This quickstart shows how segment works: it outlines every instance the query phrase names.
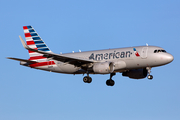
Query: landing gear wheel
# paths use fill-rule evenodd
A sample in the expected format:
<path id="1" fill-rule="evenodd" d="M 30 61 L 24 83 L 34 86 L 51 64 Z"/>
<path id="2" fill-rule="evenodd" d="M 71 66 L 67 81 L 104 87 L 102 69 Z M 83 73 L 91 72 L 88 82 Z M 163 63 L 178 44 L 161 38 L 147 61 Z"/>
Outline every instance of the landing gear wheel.
<path id="1" fill-rule="evenodd" d="M 114 86 L 115 83 L 114 80 L 110 79 L 106 81 L 106 85 L 109 86 Z"/>
<path id="2" fill-rule="evenodd" d="M 147 72 L 148 70 L 148 74 L 147 78 L 150 80 L 154 79 L 153 78 L 153 77 L 154 76 L 150 75 L 151 71 L 151 67 L 146 67 Z"/>
<path id="3" fill-rule="evenodd" d="M 92 78 L 88 76 L 85 76 L 83 79 L 84 82 L 87 83 L 91 83 L 92 82 Z"/>
<path id="4" fill-rule="evenodd" d="M 90 76 L 88 82 L 89 83 L 93 82 L 92 81 L 92 78 Z"/>
<path id="5" fill-rule="evenodd" d="M 86 75 L 83 79 L 83 80 L 86 84 L 88 80 L 88 77 Z"/>
<path id="6" fill-rule="evenodd" d="M 153 78 L 153 76 L 152 75 L 148 75 L 148 79 L 152 80 Z"/>
<path id="7" fill-rule="evenodd" d="M 112 81 L 112 77 L 117 74 L 115 73 L 111 73 L 110 75 L 110 79 L 107 80 L 106 83 L 107 86 L 114 86 L 115 83 L 113 79 Z"/>

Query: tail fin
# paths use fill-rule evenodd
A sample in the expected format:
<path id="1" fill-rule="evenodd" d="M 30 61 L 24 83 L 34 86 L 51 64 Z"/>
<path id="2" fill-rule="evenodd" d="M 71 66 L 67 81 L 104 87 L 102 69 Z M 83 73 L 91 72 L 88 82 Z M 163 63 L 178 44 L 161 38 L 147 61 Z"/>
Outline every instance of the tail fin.
<path id="1" fill-rule="evenodd" d="M 38 50 L 47 52 L 51 52 L 51 51 L 44 42 L 38 34 L 34 29 L 32 26 L 23 26 L 23 28 L 26 40 L 27 45 L 31 48 Z M 30 58 L 29 60 L 38 61 L 36 60 L 44 59 L 48 59 L 44 57 L 43 56 L 43 55 L 39 53 L 28 50 Z"/>

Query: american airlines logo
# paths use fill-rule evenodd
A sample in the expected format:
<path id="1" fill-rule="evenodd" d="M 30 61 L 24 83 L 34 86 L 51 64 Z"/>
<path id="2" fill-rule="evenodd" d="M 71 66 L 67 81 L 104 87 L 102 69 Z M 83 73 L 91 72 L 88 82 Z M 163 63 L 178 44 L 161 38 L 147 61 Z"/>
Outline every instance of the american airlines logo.
<path id="1" fill-rule="evenodd" d="M 128 51 L 124 52 L 118 52 L 114 51 L 113 53 L 103 53 L 97 54 L 93 53 L 89 56 L 89 60 L 103 60 L 112 59 L 127 58 L 131 56 L 132 52 Z"/>
<path id="2" fill-rule="evenodd" d="M 135 48 L 133 48 L 134 52 L 134 54 L 138 57 L 140 57 L 139 53 L 137 52 Z"/>

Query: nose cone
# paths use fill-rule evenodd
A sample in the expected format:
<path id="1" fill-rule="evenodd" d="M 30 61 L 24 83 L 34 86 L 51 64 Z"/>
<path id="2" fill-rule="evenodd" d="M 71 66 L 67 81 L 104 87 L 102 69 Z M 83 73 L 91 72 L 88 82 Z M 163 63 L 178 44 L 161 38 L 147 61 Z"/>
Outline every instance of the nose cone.
<path id="1" fill-rule="evenodd" d="M 167 54 L 165 58 L 165 59 L 167 62 L 168 63 L 172 62 L 174 59 L 174 58 L 171 54 Z"/>

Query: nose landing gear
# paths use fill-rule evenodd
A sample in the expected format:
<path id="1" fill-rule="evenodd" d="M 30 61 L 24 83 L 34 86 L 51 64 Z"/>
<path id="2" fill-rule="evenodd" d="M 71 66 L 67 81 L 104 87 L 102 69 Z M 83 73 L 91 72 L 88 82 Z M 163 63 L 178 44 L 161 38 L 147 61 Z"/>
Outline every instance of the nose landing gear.
<path id="1" fill-rule="evenodd" d="M 154 79 L 153 78 L 153 77 L 154 76 L 150 75 L 151 71 L 151 67 L 147 67 L 146 70 L 147 68 L 148 74 L 147 78 L 150 80 Z"/>
<path id="2" fill-rule="evenodd" d="M 148 75 L 148 79 L 152 80 L 153 78 L 153 76 L 152 75 Z"/>

